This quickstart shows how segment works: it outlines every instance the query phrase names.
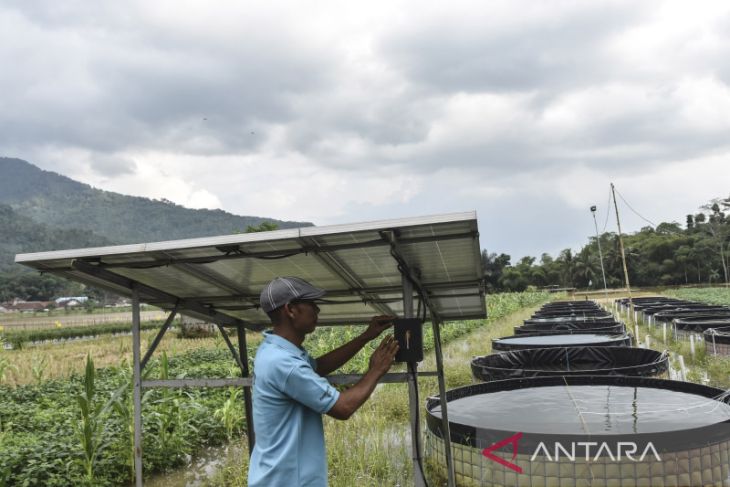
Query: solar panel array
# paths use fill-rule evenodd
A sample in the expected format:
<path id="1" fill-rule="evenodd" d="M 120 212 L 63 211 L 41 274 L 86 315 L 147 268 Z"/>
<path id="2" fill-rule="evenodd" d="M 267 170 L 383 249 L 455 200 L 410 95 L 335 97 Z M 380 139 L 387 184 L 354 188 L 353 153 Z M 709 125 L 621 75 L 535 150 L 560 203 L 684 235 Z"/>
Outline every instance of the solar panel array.
<path id="1" fill-rule="evenodd" d="M 131 245 L 23 254 L 16 255 L 16 262 L 77 281 L 103 288 L 125 296 L 132 296 L 131 286 L 137 286 L 142 301 L 168 309 L 177 306 L 181 312 L 199 318 L 225 320 L 227 325 L 241 323 L 252 328 L 268 323 L 268 319 L 258 306 L 259 291 L 276 276 L 298 276 L 328 291 L 319 316 L 319 324 L 342 325 L 366 322 L 375 313 L 403 315 L 402 267 L 403 262 L 421 286 L 440 318 L 446 321 L 486 317 L 476 213 L 463 213 L 342 225 L 315 227 Z"/>

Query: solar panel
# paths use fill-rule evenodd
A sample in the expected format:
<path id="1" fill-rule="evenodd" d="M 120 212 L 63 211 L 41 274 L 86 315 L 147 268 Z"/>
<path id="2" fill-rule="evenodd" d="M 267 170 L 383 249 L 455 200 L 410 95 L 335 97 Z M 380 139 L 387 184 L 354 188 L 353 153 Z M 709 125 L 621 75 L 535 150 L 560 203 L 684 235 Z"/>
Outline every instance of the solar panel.
<path id="1" fill-rule="evenodd" d="M 475 212 L 460 213 L 340 225 L 313 227 L 129 245 L 22 254 L 16 255 L 16 262 L 33 268 L 106 289 L 130 297 L 134 286 L 138 289 L 142 301 L 168 309 L 177 307 L 179 312 L 228 325 L 242 324 L 256 329 L 270 321 L 258 307 L 258 294 L 266 283 L 278 276 L 298 276 L 328 291 L 319 316 L 319 323 L 326 325 L 347 325 L 367 322 L 372 315 L 384 313 L 403 315 L 402 269 L 404 265 L 441 319 L 445 321 L 486 317 L 486 309 L 480 259 L 479 236 Z"/>

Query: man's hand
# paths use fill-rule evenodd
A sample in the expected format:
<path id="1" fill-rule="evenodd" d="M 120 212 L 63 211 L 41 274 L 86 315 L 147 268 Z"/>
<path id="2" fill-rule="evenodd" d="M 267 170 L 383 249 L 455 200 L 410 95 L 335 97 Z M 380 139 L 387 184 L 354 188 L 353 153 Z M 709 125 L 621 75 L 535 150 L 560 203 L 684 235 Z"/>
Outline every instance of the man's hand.
<path id="1" fill-rule="evenodd" d="M 379 315 L 372 318 L 368 327 L 362 335 L 362 337 L 369 341 L 374 339 L 378 337 L 383 331 L 392 326 L 394 318 L 396 317 L 387 315 Z"/>
<path id="2" fill-rule="evenodd" d="M 369 363 L 369 369 L 377 374 L 381 378 L 391 368 L 395 356 L 399 348 L 398 342 L 394 339 L 392 335 L 389 335 L 383 339 L 380 344 L 371 356 Z"/>

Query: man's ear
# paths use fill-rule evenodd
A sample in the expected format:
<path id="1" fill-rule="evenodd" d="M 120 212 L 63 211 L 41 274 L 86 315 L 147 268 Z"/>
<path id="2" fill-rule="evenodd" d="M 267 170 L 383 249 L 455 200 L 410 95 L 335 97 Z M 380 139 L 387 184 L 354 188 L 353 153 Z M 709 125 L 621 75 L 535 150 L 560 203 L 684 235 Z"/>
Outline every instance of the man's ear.
<path id="1" fill-rule="evenodd" d="M 291 303 L 288 303 L 284 305 L 284 311 L 288 316 L 290 318 L 294 318 L 294 314 L 292 310 Z"/>

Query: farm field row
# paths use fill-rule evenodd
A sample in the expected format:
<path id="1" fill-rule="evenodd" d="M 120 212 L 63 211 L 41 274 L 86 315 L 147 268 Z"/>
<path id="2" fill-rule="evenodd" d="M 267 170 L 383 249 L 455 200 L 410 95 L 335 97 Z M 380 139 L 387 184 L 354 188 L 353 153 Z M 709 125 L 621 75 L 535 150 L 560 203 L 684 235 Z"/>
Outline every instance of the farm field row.
<path id="1" fill-rule="evenodd" d="M 0 485 L 118 485 L 124 485 L 132 475 L 131 452 L 130 345 L 130 337 L 108 337 L 88 342 L 70 343 L 46 350 L 41 347 L 15 351 L 0 351 L 0 357 L 17 368 L 17 372 L 6 368 L 5 375 L 15 377 L 14 385 L 0 386 L 0 456 Z M 224 389 L 168 390 L 150 390 L 145 392 L 143 403 L 145 423 L 144 448 L 146 472 L 162 471 L 183 466 L 197 450 L 208 445 L 219 445 L 241 435 L 244 430 L 240 393 L 237 388 Z M 167 335 L 150 366 L 149 377 L 232 377 L 239 374 L 222 339 L 180 340 Z M 452 340 L 490 324 L 516 310 L 543 302 L 549 297 L 542 292 L 489 296 L 490 319 L 445 324 L 442 331 L 444 341 Z M 359 333 L 359 327 L 320 328 L 305 344 L 315 357 Z M 405 435 L 407 430 L 389 419 L 405 418 L 407 409 L 401 385 L 382 385 L 383 397 L 391 396 L 398 406 L 386 400 L 373 401 L 375 408 L 387 408 L 381 420 Z M 82 374 L 89 353 L 97 366 L 88 420 L 98 426 L 90 437 L 84 437 L 77 397 L 88 389 L 89 379 Z M 332 458 L 333 476 L 342 479 L 348 478 L 349 485 L 366 485 L 356 480 L 358 473 L 348 458 Z M 363 424 L 350 422 L 339 424 L 328 422 L 328 441 L 353 442 L 355 437 L 349 430 Z M 360 466 L 380 485 L 389 484 L 393 475 L 402 475 L 407 469 L 395 470 L 391 461 L 380 472 L 370 471 L 368 461 Z M 370 353 L 368 349 L 362 351 L 343 372 L 361 372 Z M 33 367 L 34 356 L 37 362 L 46 357 L 47 375 L 21 372 Z M 83 445 L 104 445 L 92 460 L 87 459 Z M 436 381 L 424 381 L 423 398 L 432 391 Z M 249 353 L 252 358 L 258 343 L 252 334 Z M 144 333 L 144 341 L 150 342 L 154 332 Z M 347 428 L 347 433 L 341 430 L 332 437 L 333 428 Z M 332 479 L 333 486 L 348 483 Z M 433 341 L 427 331 L 426 344 Z M 329 451 L 336 452 L 340 448 L 334 445 Z M 46 380 L 53 372 L 58 378 Z"/>
<path id="2" fill-rule="evenodd" d="M 730 305 L 730 288 L 720 287 L 714 288 L 683 288 L 664 292 L 665 295 L 679 299 L 703 302 L 711 304 L 724 305 Z"/>
<path id="3" fill-rule="evenodd" d="M 0 326 L 9 331 L 14 330 L 26 330 L 58 327 L 59 322 L 63 327 L 82 326 L 90 326 L 109 323 L 131 322 L 132 316 L 131 311 L 124 311 L 122 312 L 94 313 L 77 313 L 67 314 L 61 313 L 48 315 L 46 313 L 34 315 L 16 315 L 12 316 L 4 315 L 0 315 Z M 165 312 L 158 309 L 152 310 L 144 310 L 140 313 L 142 321 L 164 320 L 166 316 Z"/>

